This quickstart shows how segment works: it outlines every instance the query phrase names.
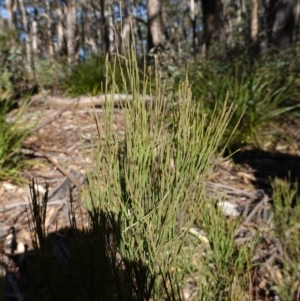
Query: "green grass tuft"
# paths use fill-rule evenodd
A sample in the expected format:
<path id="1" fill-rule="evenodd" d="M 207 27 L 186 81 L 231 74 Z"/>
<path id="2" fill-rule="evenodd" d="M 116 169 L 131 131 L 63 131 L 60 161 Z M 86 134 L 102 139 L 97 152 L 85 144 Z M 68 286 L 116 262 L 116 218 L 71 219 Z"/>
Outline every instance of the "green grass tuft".
<path id="1" fill-rule="evenodd" d="M 29 105 L 29 101 L 24 101 L 21 108 L 19 108 L 13 122 L 7 122 L 6 120 L 11 104 L 11 100 L 5 100 L 0 103 L 0 180 L 9 179 L 13 180 L 18 182 L 23 181 L 20 176 L 20 171 L 22 167 L 26 166 L 29 162 L 25 160 L 24 155 L 21 154 L 20 151 L 22 141 L 28 136 L 33 125 L 29 126 L 24 126 L 25 121 L 21 118 Z"/>

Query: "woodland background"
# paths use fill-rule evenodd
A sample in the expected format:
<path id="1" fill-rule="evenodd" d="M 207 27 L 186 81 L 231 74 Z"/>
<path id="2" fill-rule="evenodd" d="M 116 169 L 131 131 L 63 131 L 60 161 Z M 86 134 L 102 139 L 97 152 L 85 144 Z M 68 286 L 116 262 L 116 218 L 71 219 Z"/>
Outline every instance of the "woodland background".
<path id="1" fill-rule="evenodd" d="M 23 290 L 14 300 L 51 300 L 116 300 L 114 292 L 122 300 L 300 300 L 299 268 L 300 160 L 299 112 L 300 88 L 300 0 L 150 0 L 146 1 L 78 0 L 0 0 L 0 205 L 1 219 L 6 227 L 1 239 L 14 227 L 20 230 L 17 239 L 33 245 L 36 257 L 30 287 Z M 80 192 L 80 201 L 89 211 L 90 226 L 69 241 L 67 237 L 78 230 L 75 222 L 62 236 L 56 233 L 61 208 L 73 200 L 67 189 L 57 204 L 43 197 L 56 215 L 49 223 L 49 233 L 57 237 L 57 243 L 47 242 L 46 234 L 30 228 L 28 220 L 22 218 L 29 200 L 20 204 L 17 185 L 25 181 L 28 185 L 28 178 L 40 178 L 45 185 L 45 174 L 50 177 L 52 193 L 70 180 Z M 64 265 L 52 265 L 52 249 L 66 250 L 66 245 L 74 253 Z M 234 217 L 242 213 L 241 219 L 224 218 L 216 204 L 223 208 L 228 205 L 235 207 Z M 161 112 L 139 100 L 153 97 L 161 102 Z M 31 218 L 37 229 L 45 229 L 46 220 L 34 213 Z M 86 168 L 86 160 L 79 154 L 83 149 L 91 158 L 92 172 Z M 125 108 L 114 107 L 115 96 L 127 99 Z M 105 253 L 103 246 L 110 237 L 113 232 L 117 237 Z M 28 269 L 26 265 L 18 278 L 28 283 Z M 84 99 L 89 102 L 76 111 L 71 106 Z M 97 114 L 91 123 L 94 100 L 98 100 Z M 112 259 L 121 254 L 125 268 Z M 32 195 L 32 206 L 38 208 L 39 197 Z M 87 186 L 76 185 L 81 178 L 87 179 Z M 188 233 L 197 236 L 200 242 L 191 239 Z M 115 277 L 113 282 L 102 270 Z M 75 182 L 71 167 L 78 176 Z M 112 208 L 116 209 L 116 216 L 111 216 Z M 177 221 L 178 212 L 185 217 Z M 224 161 L 223 154 L 232 156 Z M 14 279 L 14 267 L 9 274 Z"/>
<path id="2" fill-rule="evenodd" d="M 200 57 L 211 57 L 224 59 L 245 51 L 253 57 L 258 56 L 271 50 L 276 53 L 292 49 L 295 51 L 299 50 L 300 30 L 300 0 L 194 0 L 186 1 L 182 0 L 116 1 L 106 0 L 96 1 L 92 0 L 84 1 L 70 0 L 66 1 L 52 0 L 37 1 L 33 0 L 0 0 L 0 81 L 4 92 L 10 83 L 23 82 L 22 86 L 26 91 L 34 82 L 39 86 L 47 85 L 47 78 L 42 79 L 41 73 L 49 73 L 49 69 L 56 69 L 57 78 L 59 69 L 55 62 L 60 64 L 75 63 L 88 59 L 89 57 L 123 52 L 130 43 L 134 43 L 139 56 L 161 48 L 168 57 L 168 65 L 178 65 Z"/>

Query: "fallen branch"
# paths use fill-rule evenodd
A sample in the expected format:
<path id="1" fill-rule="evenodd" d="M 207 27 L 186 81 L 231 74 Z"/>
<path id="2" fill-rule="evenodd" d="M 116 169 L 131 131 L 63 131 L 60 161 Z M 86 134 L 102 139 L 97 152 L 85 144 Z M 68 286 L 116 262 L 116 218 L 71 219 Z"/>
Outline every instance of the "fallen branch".
<path id="1" fill-rule="evenodd" d="M 81 185 L 82 185 L 79 179 L 63 167 L 54 159 L 53 158 L 37 148 L 31 145 L 32 146 L 28 146 L 36 152 L 38 156 L 41 156 L 45 158 L 51 163 L 63 174 L 71 181 L 73 185 L 77 187 L 80 192 Z"/>
<path id="2" fill-rule="evenodd" d="M 113 102 L 114 106 L 123 106 L 127 103 L 133 101 L 137 96 L 121 94 L 106 94 L 108 95 L 86 96 L 81 96 L 74 98 L 66 98 L 47 96 L 45 100 L 48 105 L 59 107 L 77 108 L 94 107 L 101 107 L 107 102 Z M 149 95 L 144 96 L 139 96 L 141 101 L 145 101 L 148 105 L 156 99 Z"/>

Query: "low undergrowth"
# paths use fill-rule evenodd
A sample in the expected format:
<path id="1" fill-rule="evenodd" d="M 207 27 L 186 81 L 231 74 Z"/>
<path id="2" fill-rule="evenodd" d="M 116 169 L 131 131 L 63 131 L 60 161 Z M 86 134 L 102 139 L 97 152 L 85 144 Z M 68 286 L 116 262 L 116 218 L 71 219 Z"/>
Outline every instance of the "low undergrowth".
<path id="1" fill-rule="evenodd" d="M 227 92 L 229 95 L 228 103 L 234 102 L 237 107 L 230 122 L 224 137 L 224 142 L 226 142 L 237 122 L 240 118 L 239 127 L 235 130 L 232 138 L 229 144 L 229 150 L 234 151 L 239 147 L 247 145 L 252 145 L 256 147 L 260 147 L 268 135 L 269 125 L 273 122 L 277 122 L 282 117 L 289 117 L 297 115 L 295 109 L 299 108 L 299 102 L 291 102 L 291 100 L 300 100 L 300 93 L 299 76 L 295 69 L 294 59 L 289 56 L 281 56 L 263 55 L 259 58 L 251 58 L 246 54 L 237 54 L 232 60 L 228 59 L 225 63 L 217 60 L 201 60 L 192 63 L 186 70 L 192 89 L 193 94 L 196 99 L 202 97 L 208 111 L 214 110 L 215 106 L 222 108 Z M 177 80 L 184 78 L 183 70 L 177 73 Z"/>
<path id="2" fill-rule="evenodd" d="M 33 125 L 27 124 L 23 117 L 24 114 L 29 105 L 29 101 L 25 101 L 19 109 L 17 113 L 14 117 L 12 122 L 7 122 L 8 113 L 11 107 L 12 103 L 9 99 L 1 101 L 0 98 L 0 180 L 5 180 L 9 179 L 18 182 L 22 182 L 23 180 L 20 176 L 20 172 L 23 167 L 29 164 L 25 157 L 20 151 L 22 141 L 28 136 Z M 26 127 L 24 124 L 26 123 Z"/>

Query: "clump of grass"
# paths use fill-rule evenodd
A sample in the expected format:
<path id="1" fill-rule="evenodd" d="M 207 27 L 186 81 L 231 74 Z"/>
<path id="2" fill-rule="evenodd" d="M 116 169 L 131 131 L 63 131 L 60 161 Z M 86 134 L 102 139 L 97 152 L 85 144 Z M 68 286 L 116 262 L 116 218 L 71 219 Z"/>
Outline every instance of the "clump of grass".
<path id="1" fill-rule="evenodd" d="M 182 289 L 188 276 L 197 272 L 201 275 L 198 295 L 200 300 L 211 300 L 216 296 L 215 300 L 242 300 L 242 292 L 244 288 L 241 278 L 246 274 L 252 251 L 245 247 L 237 247 L 234 243 L 234 235 L 240 221 L 226 221 L 217 209 L 208 205 L 212 203 L 206 199 L 204 183 L 216 163 L 222 159 L 222 152 L 216 153 L 234 110 L 233 104 L 216 110 L 209 116 L 203 108 L 203 103 L 193 101 L 189 84 L 186 80 L 181 84 L 178 93 L 180 101 L 170 110 L 158 72 L 153 79 L 143 72 L 144 77 L 140 78 L 141 74 L 133 51 L 128 54 L 128 62 L 122 72 L 123 87 L 135 96 L 133 101 L 128 100 L 124 109 L 124 135 L 120 135 L 115 129 L 113 122 L 114 102 L 108 97 L 100 120 L 93 116 L 98 129 L 99 140 L 93 141 L 92 170 L 87 170 L 88 186 L 81 192 L 81 202 L 89 211 L 90 225 L 80 231 L 77 229 L 75 217 L 71 213 L 69 235 L 66 244 L 69 255 L 65 261 L 54 260 L 52 251 L 57 245 L 45 231 L 44 226 L 47 201 L 47 194 L 38 202 L 39 197 L 33 193 L 32 211 L 35 223 L 33 240 L 37 255 L 35 268 L 31 271 L 34 276 L 30 292 L 34 300 L 177 300 L 183 300 Z M 206 232 L 209 245 L 201 248 L 194 241 L 190 241 L 188 233 L 191 227 L 195 224 Z M 152 104 L 144 102 L 151 80 L 155 86 Z M 107 96 L 119 92 L 117 83 L 113 81 L 113 85 L 106 83 Z M 200 263 L 196 267 L 191 264 L 191 259 L 195 251 L 199 253 Z M 165 126 L 163 115 L 169 114 L 169 124 Z"/>
<path id="2" fill-rule="evenodd" d="M 295 107 L 281 107 L 282 104 L 291 97 L 293 92 L 294 76 L 290 74 L 285 66 L 281 68 L 272 62 L 267 61 L 263 63 L 259 61 L 255 62 L 250 66 L 251 62 L 244 60 L 238 60 L 223 67 L 225 69 L 216 68 L 207 72 L 200 73 L 204 81 L 202 85 L 196 87 L 202 92 L 205 98 L 207 97 L 211 101 L 215 101 L 219 102 L 220 97 L 228 91 L 232 100 L 234 98 L 237 105 L 237 109 L 232 120 L 233 124 L 240 117 L 242 112 L 246 111 L 241 120 L 239 128 L 235 133 L 231 143 L 233 145 L 256 144 L 256 147 L 260 145 L 260 138 L 269 123 L 275 121 L 277 117 L 293 109 Z"/>
<path id="3" fill-rule="evenodd" d="M 123 84 L 121 76 L 121 65 L 116 65 L 114 69 L 114 79 L 112 79 L 111 70 L 108 70 L 108 57 L 102 56 L 97 57 L 91 57 L 86 60 L 79 63 L 71 68 L 69 76 L 66 79 L 63 86 L 71 96 L 85 95 L 89 94 L 93 96 L 98 94 L 104 90 L 105 85 L 112 86 L 113 81 L 121 86 Z"/>
<path id="4" fill-rule="evenodd" d="M 245 245 L 237 246 L 235 242 L 235 237 L 241 222 L 241 218 L 226 220 L 218 206 L 214 206 L 212 201 L 209 200 L 200 206 L 195 206 L 197 209 L 197 224 L 206 234 L 206 240 L 204 246 L 204 253 L 203 260 L 199 260 L 197 267 L 200 281 L 197 283 L 200 289 L 198 294 L 199 300 L 243 300 L 246 291 L 251 280 L 249 274 L 250 271 L 253 266 L 251 262 L 253 257 L 257 242 L 252 240 L 251 245 Z"/>
<path id="5" fill-rule="evenodd" d="M 28 101 L 24 101 L 22 105 L 18 110 L 13 122 L 6 122 L 7 115 L 11 106 L 11 100 L 5 100 L 0 103 L 0 179 L 10 179 L 18 182 L 22 180 L 19 174 L 21 168 L 25 166 L 28 162 L 24 158 L 24 156 L 20 153 L 20 149 L 22 141 L 29 135 L 31 127 L 29 126 L 24 126 L 25 121 L 21 118 L 28 107 L 29 103 Z"/>
<path id="6" fill-rule="evenodd" d="M 139 300 L 180 300 L 179 288 L 186 274 L 188 267 L 186 260 L 181 260 L 188 255 L 182 254 L 187 232 L 195 217 L 192 210 L 187 215 L 187 207 L 195 202 L 200 208 L 204 201 L 204 188 L 203 183 L 213 168 L 212 158 L 216 155 L 217 150 L 233 112 L 233 106 L 216 109 L 210 117 L 206 114 L 202 103 L 193 102 L 190 86 L 186 80 L 181 84 L 179 90 L 180 103 L 174 106 L 169 121 L 171 125 L 166 128 L 160 118 L 167 112 L 167 102 L 157 72 L 154 79 L 156 85 L 153 105 L 147 106 L 144 100 L 149 78 L 140 78 L 134 54 L 129 58 L 130 64 L 126 65 L 127 74 L 122 74 L 123 78 L 130 78 L 129 88 L 124 82 L 125 87 L 133 91 L 135 98 L 133 102 L 128 101 L 124 112 L 125 130 L 125 137 L 120 137 L 115 130 L 112 122 L 113 110 L 113 102 L 108 98 L 103 115 L 104 132 L 99 132 L 99 139 L 105 136 L 105 143 L 96 143 L 97 148 L 93 155 L 94 168 L 88 175 L 88 188 L 83 191 L 82 202 L 92 213 L 98 208 L 108 214 L 112 213 L 118 217 L 116 221 L 120 235 L 119 250 L 125 262 L 125 275 L 128 271 L 128 278 L 137 279 L 137 290 L 131 293 Z M 222 268 L 218 267 L 224 278 L 228 278 L 226 284 L 232 285 L 233 279 L 225 269 L 226 264 L 235 260 L 239 261 L 236 276 L 240 276 L 241 270 L 245 262 L 242 251 L 235 256 L 230 253 L 237 250 L 232 246 L 227 257 L 223 259 Z M 140 91 L 140 79 L 146 86 Z M 193 248 L 189 248 L 188 254 L 192 256 Z M 132 263 L 137 263 L 137 267 L 132 269 Z M 215 248 L 214 252 L 226 251 Z M 227 245 L 233 242 L 232 235 Z M 234 233 L 234 226 L 229 230 Z M 99 182 L 106 183 L 100 187 Z M 219 153 L 216 160 L 221 158 Z"/>
<path id="7" fill-rule="evenodd" d="M 278 293 L 282 300 L 299 300 L 299 275 L 300 249 L 299 245 L 300 235 L 299 219 L 300 209 L 300 201 L 297 188 L 289 182 L 278 179 L 275 179 L 272 184 L 273 192 L 274 211 L 273 216 L 273 220 L 275 228 L 275 235 L 282 245 L 284 253 L 284 258 L 281 258 L 281 262 L 280 269 L 278 273 L 277 282 Z"/>
<path id="8" fill-rule="evenodd" d="M 191 84 L 191 89 L 196 100 L 202 97 L 208 111 L 213 110 L 216 105 L 220 109 L 223 105 L 227 92 L 229 95 L 228 103 L 234 102 L 237 106 L 230 123 L 225 133 L 224 140 L 226 142 L 231 134 L 233 129 L 240 118 L 239 126 L 235 131 L 229 145 L 232 150 L 244 145 L 251 144 L 259 147 L 262 143 L 263 139 L 268 133 L 268 127 L 271 122 L 275 122 L 279 117 L 286 116 L 291 111 L 297 107 L 286 102 L 290 100 L 299 98 L 299 82 L 297 78 L 297 74 L 291 69 L 294 67 L 290 60 L 279 57 L 263 57 L 259 59 L 250 58 L 248 54 L 241 54 L 228 61 L 195 59 L 185 71 L 177 68 L 172 74 L 174 89 L 176 89 L 178 81 L 183 79 L 187 75 Z"/>

